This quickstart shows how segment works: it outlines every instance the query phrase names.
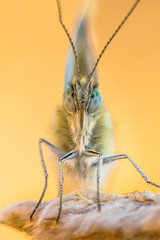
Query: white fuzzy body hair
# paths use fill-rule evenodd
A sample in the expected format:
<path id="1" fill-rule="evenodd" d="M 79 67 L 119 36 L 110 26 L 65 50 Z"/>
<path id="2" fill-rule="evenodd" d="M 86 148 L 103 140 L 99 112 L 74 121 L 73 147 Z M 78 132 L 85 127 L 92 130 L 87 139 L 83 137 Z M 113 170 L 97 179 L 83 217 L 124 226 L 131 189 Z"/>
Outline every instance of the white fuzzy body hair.
<path id="1" fill-rule="evenodd" d="M 85 149 L 89 149 L 103 153 L 103 157 L 110 156 L 114 154 L 114 131 L 112 122 L 110 114 L 104 105 L 100 109 L 100 113 L 95 116 L 89 116 L 86 114 L 84 114 L 84 122 L 82 130 L 80 127 L 78 113 L 68 114 L 65 110 L 63 106 L 60 106 L 57 111 L 57 114 L 55 118 L 55 123 L 53 127 L 54 132 L 54 141 L 56 146 L 66 153 L 73 150 L 77 150 L 79 153 L 79 157 L 69 160 L 64 161 L 63 165 L 64 181 L 64 192 L 65 194 L 80 188 L 96 189 L 97 185 L 97 167 L 92 167 L 93 163 L 97 162 L 97 157 L 89 157 L 83 154 Z M 107 164 L 102 167 L 101 173 L 100 186 L 103 190 L 105 186 L 110 173 L 115 163 Z"/>

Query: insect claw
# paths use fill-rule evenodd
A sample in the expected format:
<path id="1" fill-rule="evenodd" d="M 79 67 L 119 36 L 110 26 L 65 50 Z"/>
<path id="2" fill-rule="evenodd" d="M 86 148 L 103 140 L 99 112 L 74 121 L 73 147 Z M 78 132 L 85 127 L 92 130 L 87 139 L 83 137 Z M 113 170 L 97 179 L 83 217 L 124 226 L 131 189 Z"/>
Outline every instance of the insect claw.
<path id="1" fill-rule="evenodd" d="M 28 221 L 33 222 L 35 221 L 33 219 L 32 216 L 30 216 L 30 220 Z"/>
<path id="2" fill-rule="evenodd" d="M 31 228 L 29 227 L 33 226 L 34 222 L 33 218 L 32 220 L 29 220 L 25 223 L 24 228 Z"/>
<path id="3" fill-rule="evenodd" d="M 101 210 L 101 204 L 98 204 L 98 212 L 102 211 Z"/>

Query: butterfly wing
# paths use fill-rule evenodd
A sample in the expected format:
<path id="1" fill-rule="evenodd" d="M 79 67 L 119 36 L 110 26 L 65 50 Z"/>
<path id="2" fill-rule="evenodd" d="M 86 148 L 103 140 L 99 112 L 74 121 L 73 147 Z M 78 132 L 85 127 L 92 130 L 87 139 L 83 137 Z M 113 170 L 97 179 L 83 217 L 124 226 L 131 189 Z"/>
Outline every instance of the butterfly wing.
<path id="1" fill-rule="evenodd" d="M 75 44 L 76 52 L 77 52 L 80 69 L 80 74 L 83 76 L 88 76 L 92 70 L 93 67 L 95 63 L 92 44 L 89 37 L 88 30 L 88 26 L 86 17 L 83 17 L 83 18 L 80 23 L 79 26 L 76 36 L 74 46 Z M 67 62 L 66 74 L 65 81 L 65 88 L 67 88 L 69 87 L 71 82 L 76 74 L 76 68 L 74 56 L 72 48 L 69 53 L 69 56 Z M 97 72 L 95 71 L 93 78 L 97 84 L 98 81 L 97 76 Z"/>

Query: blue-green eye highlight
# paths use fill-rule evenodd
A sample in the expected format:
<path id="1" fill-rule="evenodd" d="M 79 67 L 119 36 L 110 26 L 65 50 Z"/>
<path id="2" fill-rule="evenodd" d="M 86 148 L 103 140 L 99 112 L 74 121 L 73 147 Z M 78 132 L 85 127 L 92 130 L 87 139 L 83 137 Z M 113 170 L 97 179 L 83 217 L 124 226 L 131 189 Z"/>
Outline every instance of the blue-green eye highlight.
<path id="1" fill-rule="evenodd" d="M 74 101 L 73 94 L 73 90 L 70 86 L 70 88 L 66 89 L 63 94 L 63 102 L 65 109 L 69 112 L 74 112 L 75 110 Z"/>
<path id="2" fill-rule="evenodd" d="M 92 92 L 92 93 L 89 106 L 88 109 L 88 113 L 92 114 L 98 112 L 103 103 L 103 98 L 101 92 L 100 93 L 99 89 L 95 88 Z"/>

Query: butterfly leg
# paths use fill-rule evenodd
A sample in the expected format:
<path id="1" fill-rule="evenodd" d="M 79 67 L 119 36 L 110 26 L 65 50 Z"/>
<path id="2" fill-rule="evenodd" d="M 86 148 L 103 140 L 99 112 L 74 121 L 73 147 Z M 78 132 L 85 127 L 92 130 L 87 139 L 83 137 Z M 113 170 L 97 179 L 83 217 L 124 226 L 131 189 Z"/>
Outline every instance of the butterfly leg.
<path id="1" fill-rule="evenodd" d="M 34 220 L 32 218 L 41 202 L 43 198 L 47 187 L 48 181 L 48 175 L 44 159 L 43 155 L 42 148 L 41 144 L 44 143 L 46 145 L 55 153 L 60 157 L 65 154 L 57 148 L 52 144 L 44 139 L 40 139 L 39 142 L 40 157 L 41 161 L 44 174 L 45 178 L 45 184 L 43 190 L 43 191 L 39 200 L 33 211 L 30 216 L 30 221 Z"/>
<path id="2" fill-rule="evenodd" d="M 160 185 L 157 184 L 149 179 L 147 176 L 141 169 L 128 155 L 124 154 L 119 154 L 121 155 L 116 155 L 103 158 L 103 164 L 110 163 L 110 162 L 122 159 L 128 159 L 131 163 L 136 169 L 148 184 L 152 185 L 158 188 L 160 188 Z"/>
<path id="3" fill-rule="evenodd" d="M 96 162 L 95 166 L 97 166 L 97 201 L 98 209 L 100 212 L 101 207 L 100 202 L 100 175 L 101 169 L 103 162 L 103 157 L 101 153 L 99 152 L 98 152 L 91 150 L 86 150 L 85 153 L 85 155 L 94 157 L 98 157 L 98 161 Z"/>
<path id="4" fill-rule="evenodd" d="M 75 158 L 78 156 L 78 152 L 76 151 L 72 151 L 68 153 L 59 159 L 59 171 L 60 179 L 59 194 L 59 208 L 58 215 L 56 219 L 57 223 L 59 219 L 61 214 L 62 208 L 62 204 L 63 188 L 63 175 L 62 166 L 62 162 Z"/>

